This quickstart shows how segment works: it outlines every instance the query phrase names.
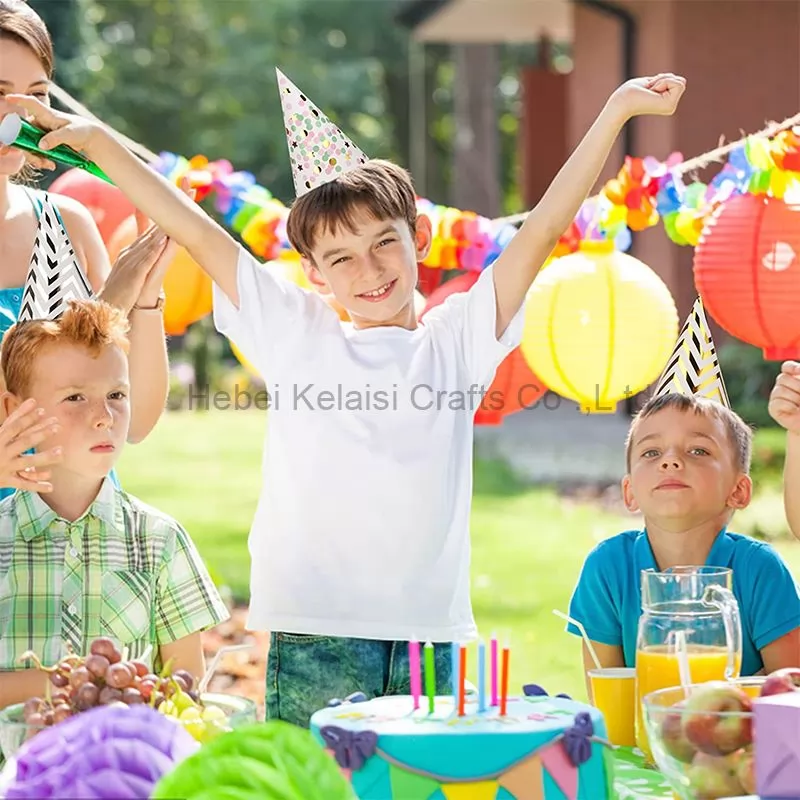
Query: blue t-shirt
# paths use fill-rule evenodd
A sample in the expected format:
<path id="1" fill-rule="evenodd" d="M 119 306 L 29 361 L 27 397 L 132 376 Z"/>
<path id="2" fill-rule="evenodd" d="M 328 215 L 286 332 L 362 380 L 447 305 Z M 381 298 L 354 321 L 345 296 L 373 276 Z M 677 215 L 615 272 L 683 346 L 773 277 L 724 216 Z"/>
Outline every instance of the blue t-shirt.
<path id="1" fill-rule="evenodd" d="M 723 529 L 715 539 L 705 566 L 732 568 L 733 591 L 739 605 L 742 628 L 742 676 L 754 675 L 764 667 L 759 650 L 800 626 L 800 589 L 779 554 L 768 544 Z M 586 559 L 571 600 L 569 616 L 583 624 L 590 639 L 603 644 L 623 647 L 625 666 L 635 667 L 638 625 L 641 612 L 641 570 L 658 568 L 645 531 L 631 530 L 617 535 L 597 545 Z M 581 633 L 570 623 L 566 629 L 577 636 Z"/>

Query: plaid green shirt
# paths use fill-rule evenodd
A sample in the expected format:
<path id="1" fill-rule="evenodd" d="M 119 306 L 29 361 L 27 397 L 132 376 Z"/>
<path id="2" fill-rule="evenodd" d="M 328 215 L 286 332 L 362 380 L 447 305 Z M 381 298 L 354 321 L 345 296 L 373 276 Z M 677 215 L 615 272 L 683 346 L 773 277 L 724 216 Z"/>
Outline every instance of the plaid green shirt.
<path id="1" fill-rule="evenodd" d="M 152 644 L 151 660 L 158 667 L 158 647 L 222 622 L 230 616 L 191 540 L 181 526 L 174 520 L 115 487 L 107 478 L 93 504 L 80 519 L 70 524 L 58 516 L 37 493 L 19 491 L 0 504 L 0 669 L 21 669 L 33 663 L 16 661 L 27 649 L 35 652 L 45 665 L 52 665 L 67 654 L 67 642 L 77 654 L 87 654 L 90 642 L 101 635 L 110 637 L 134 659 Z"/>

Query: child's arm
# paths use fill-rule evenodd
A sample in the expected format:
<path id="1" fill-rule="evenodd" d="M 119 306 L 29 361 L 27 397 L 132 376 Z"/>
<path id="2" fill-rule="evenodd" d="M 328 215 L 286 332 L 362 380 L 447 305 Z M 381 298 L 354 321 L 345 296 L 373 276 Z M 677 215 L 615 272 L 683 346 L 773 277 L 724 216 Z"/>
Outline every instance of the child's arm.
<path id="1" fill-rule="evenodd" d="M 51 109 L 35 98 L 22 95 L 7 95 L 6 100 L 31 116 L 34 124 L 51 132 L 41 139 L 40 146 L 48 149 L 62 143 L 83 152 L 99 166 L 137 208 L 141 209 L 169 237 L 185 248 L 235 305 L 239 305 L 237 281 L 237 266 L 239 247 L 236 241 L 194 202 L 168 181 L 138 159 L 100 124 Z"/>
<path id="2" fill-rule="evenodd" d="M 793 630 L 762 648 L 760 652 L 764 666 L 764 673 L 768 675 L 772 672 L 787 667 L 798 667 L 800 663 L 800 627 Z"/>
<path id="3" fill-rule="evenodd" d="M 800 362 L 788 361 L 783 364 L 770 396 L 768 408 L 770 414 L 775 421 L 787 430 L 786 452 L 784 470 L 784 500 L 785 512 L 789 528 L 795 537 L 800 539 Z"/>
<path id="4" fill-rule="evenodd" d="M 685 79 L 669 74 L 661 74 L 654 77 L 629 80 L 614 92 L 584 138 L 557 175 L 535 208 L 530 212 L 521 228 L 495 262 L 494 271 L 497 310 L 496 319 L 496 336 L 500 338 L 519 310 L 538 271 L 572 221 L 597 180 L 620 130 L 631 117 L 645 114 L 672 115 L 685 88 Z"/>
<path id="5" fill-rule="evenodd" d="M 750 590 L 740 601 L 743 622 L 749 620 L 750 635 L 761 656 L 766 674 L 784 667 L 800 667 L 800 587 L 780 554 L 770 544 L 753 541 L 745 562 L 747 566 L 739 568 L 743 579 L 750 578 Z"/>
<path id="6" fill-rule="evenodd" d="M 19 703 L 23 703 L 34 697 L 44 697 L 48 679 L 45 673 L 37 669 L 26 669 L 13 671 L 0 671 L 0 708 Z"/>
<path id="7" fill-rule="evenodd" d="M 230 614 L 214 584 L 197 549 L 185 530 L 180 525 L 165 516 L 149 520 L 151 527 L 165 525 L 169 527 L 167 545 L 164 549 L 156 583 L 155 612 L 155 645 L 164 664 L 175 657 L 175 667 L 188 669 L 199 681 L 205 671 L 201 632 L 229 619 Z"/>
<path id="8" fill-rule="evenodd" d="M 172 660 L 173 670 L 182 669 L 187 670 L 199 682 L 205 672 L 205 661 L 200 630 L 185 637 L 159 647 L 160 662 L 165 665 Z"/>

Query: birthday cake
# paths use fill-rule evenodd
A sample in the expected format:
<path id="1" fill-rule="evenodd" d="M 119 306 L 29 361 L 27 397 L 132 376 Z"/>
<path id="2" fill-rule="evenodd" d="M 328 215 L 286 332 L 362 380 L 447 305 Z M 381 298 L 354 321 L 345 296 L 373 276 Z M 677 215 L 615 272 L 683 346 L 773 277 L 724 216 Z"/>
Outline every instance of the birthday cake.
<path id="1" fill-rule="evenodd" d="M 477 697 L 469 697 L 461 716 L 453 697 L 436 697 L 432 714 L 425 697 L 417 710 L 411 696 L 382 697 L 362 702 L 345 702 L 316 712 L 309 723 L 314 736 L 336 759 L 360 800 L 549 800 L 606 800 L 612 798 L 613 769 L 604 720 L 599 710 L 567 698 L 534 694 L 508 698 L 504 715 L 497 706 L 479 712 Z"/>

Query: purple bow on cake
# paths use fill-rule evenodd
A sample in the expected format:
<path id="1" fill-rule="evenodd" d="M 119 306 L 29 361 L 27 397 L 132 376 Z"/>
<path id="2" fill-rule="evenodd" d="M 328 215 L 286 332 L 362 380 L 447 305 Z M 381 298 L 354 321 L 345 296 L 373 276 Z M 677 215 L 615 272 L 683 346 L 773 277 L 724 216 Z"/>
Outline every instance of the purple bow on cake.
<path id="1" fill-rule="evenodd" d="M 571 763 L 577 767 L 591 759 L 592 745 L 591 739 L 594 734 L 593 722 L 590 715 L 584 711 L 576 715 L 573 725 L 564 732 L 563 739 L 564 748 Z"/>
<path id="2" fill-rule="evenodd" d="M 333 752 L 337 762 L 341 768 L 357 771 L 362 768 L 366 760 L 374 754 L 377 746 L 378 736 L 372 731 L 351 731 L 335 726 L 324 726 L 320 732 L 328 748 Z"/>

